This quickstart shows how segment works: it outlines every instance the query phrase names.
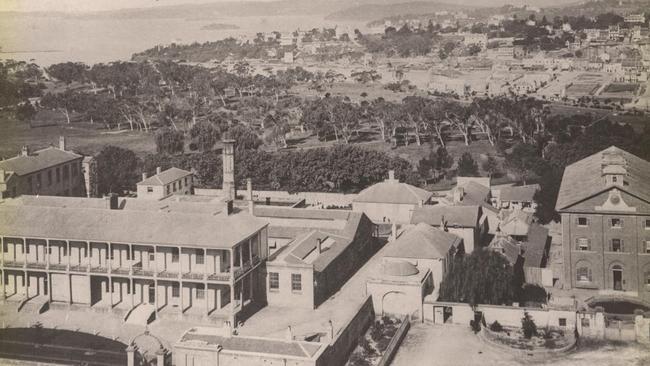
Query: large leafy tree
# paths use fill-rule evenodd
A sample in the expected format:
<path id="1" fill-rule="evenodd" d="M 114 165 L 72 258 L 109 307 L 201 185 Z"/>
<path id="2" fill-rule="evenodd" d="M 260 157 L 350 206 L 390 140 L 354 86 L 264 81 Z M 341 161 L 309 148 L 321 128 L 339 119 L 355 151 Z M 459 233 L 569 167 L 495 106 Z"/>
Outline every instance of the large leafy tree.
<path id="1" fill-rule="evenodd" d="M 462 256 L 457 256 L 452 264 L 451 269 L 441 283 L 440 294 L 440 300 L 445 301 L 468 303 L 472 305 L 483 304 L 509 305 L 513 302 L 515 291 L 513 268 L 505 257 L 497 252 L 482 248 L 477 248 L 470 255 Z"/>
<path id="2" fill-rule="evenodd" d="M 156 149 L 158 153 L 169 154 L 175 154 L 183 152 L 184 148 L 184 135 L 182 132 L 178 131 L 168 128 L 164 128 L 157 131 L 155 137 Z"/>
<path id="3" fill-rule="evenodd" d="M 134 190 L 138 177 L 138 172 L 139 160 L 133 151 L 119 147 L 109 145 L 103 148 L 96 157 L 98 177 L 98 190 L 100 194 L 115 193 L 121 194 L 128 190 Z"/>
<path id="4" fill-rule="evenodd" d="M 459 176 L 472 177 L 479 176 L 478 165 L 469 152 L 465 152 L 460 157 L 457 162 L 457 173 Z"/>

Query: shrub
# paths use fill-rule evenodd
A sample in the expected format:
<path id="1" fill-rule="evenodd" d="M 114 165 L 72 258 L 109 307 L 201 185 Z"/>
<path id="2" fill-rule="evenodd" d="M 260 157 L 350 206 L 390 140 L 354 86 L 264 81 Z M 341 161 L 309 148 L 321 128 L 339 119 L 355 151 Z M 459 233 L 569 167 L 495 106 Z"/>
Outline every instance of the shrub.
<path id="1" fill-rule="evenodd" d="M 533 336 L 537 335 L 537 327 L 535 323 L 529 313 L 525 312 L 523 317 L 522 320 L 522 329 L 525 339 L 529 339 Z"/>
<path id="2" fill-rule="evenodd" d="M 503 327 L 502 326 L 499 322 L 495 320 L 491 325 L 490 323 L 489 329 L 494 332 L 501 332 L 503 331 Z"/>
<path id="3" fill-rule="evenodd" d="M 481 329 L 481 326 L 479 322 L 474 320 L 471 320 L 470 322 L 470 326 L 474 333 L 478 333 Z"/>

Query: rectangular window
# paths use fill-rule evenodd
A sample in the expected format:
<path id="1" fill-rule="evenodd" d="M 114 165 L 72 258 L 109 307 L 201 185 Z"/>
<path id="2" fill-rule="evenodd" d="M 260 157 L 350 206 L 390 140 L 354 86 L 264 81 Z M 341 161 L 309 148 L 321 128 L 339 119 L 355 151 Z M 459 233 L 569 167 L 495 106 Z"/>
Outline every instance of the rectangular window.
<path id="1" fill-rule="evenodd" d="M 173 298 L 177 298 L 180 297 L 180 289 L 178 284 L 173 284 L 172 287 L 172 296 Z"/>
<path id="2" fill-rule="evenodd" d="M 564 327 L 566 326 L 566 318 L 560 318 L 558 319 L 559 325 L 559 326 Z"/>
<path id="3" fill-rule="evenodd" d="M 178 183 L 179 190 L 182 189 L 183 186 L 182 181 L 183 180 L 179 180 Z"/>
<path id="4" fill-rule="evenodd" d="M 173 184 L 173 192 L 176 192 L 177 190 L 177 186 L 175 181 Z"/>
<path id="5" fill-rule="evenodd" d="M 197 299 L 205 299 L 205 291 L 202 289 L 197 289 L 196 296 Z"/>
<path id="6" fill-rule="evenodd" d="M 590 240 L 587 238 L 577 238 L 576 240 L 576 244 L 577 250 L 584 251 L 589 251 L 590 249 Z"/>
<path id="7" fill-rule="evenodd" d="M 170 186 L 171 185 L 167 185 L 166 188 L 166 194 L 169 195 L 171 193 Z"/>
<path id="8" fill-rule="evenodd" d="M 292 291 L 302 291 L 301 274 L 293 274 L 292 273 L 291 278 Z"/>
<path id="9" fill-rule="evenodd" d="M 576 278 L 578 282 L 592 282 L 591 271 L 589 268 L 585 267 L 581 267 L 577 269 L 576 274 Z"/>
<path id="10" fill-rule="evenodd" d="M 612 239 L 611 242 L 611 251 L 614 252 L 623 252 L 623 240 L 621 239 Z"/>
<path id="11" fill-rule="evenodd" d="M 53 181 L 52 172 L 53 171 L 49 170 L 47 172 L 48 185 L 52 185 Z"/>
<path id="12" fill-rule="evenodd" d="M 611 227 L 614 228 L 622 228 L 623 226 L 623 220 L 619 218 L 612 218 L 611 220 L 610 218 Z"/>
<path id="13" fill-rule="evenodd" d="M 646 240 L 645 243 L 645 253 L 650 253 L 650 240 Z"/>
<path id="14" fill-rule="evenodd" d="M 56 180 L 57 183 L 59 183 L 61 179 L 60 173 L 60 169 L 58 166 L 55 170 Z"/>
<path id="15" fill-rule="evenodd" d="M 645 229 L 650 229 L 650 219 L 646 219 L 645 222 Z"/>
<path id="16" fill-rule="evenodd" d="M 178 251 L 176 251 L 172 253 L 172 257 L 171 262 L 174 263 L 178 263 L 179 261 L 179 256 Z"/>
<path id="17" fill-rule="evenodd" d="M 579 217 L 577 220 L 577 225 L 580 226 L 588 226 L 588 219 L 585 217 Z"/>
<path id="18" fill-rule="evenodd" d="M 185 179 L 185 186 L 188 186 L 188 177 L 183 178 Z"/>
<path id="19" fill-rule="evenodd" d="M 155 253 L 153 252 L 149 252 L 149 260 L 150 262 L 154 262 L 155 260 Z"/>
<path id="20" fill-rule="evenodd" d="M 153 187 L 149 186 L 148 185 L 147 190 L 148 193 L 152 193 L 153 191 Z"/>
<path id="21" fill-rule="evenodd" d="M 269 272 L 269 287 L 271 290 L 275 290 L 279 289 L 279 273 L 273 272 Z"/>
<path id="22" fill-rule="evenodd" d="M 197 251 L 196 258 L 196 264 L 204 264 L 204 257 L 203 253 L 198 253 Z"/>
<path id="23" fill-rule="evenodd" d="M 68 165 L 64 165 L 63 168 L 63 180 L 65 181 L 69 180 L 69 176 L 70 172 L 69 171 L 69 167 Z"/>

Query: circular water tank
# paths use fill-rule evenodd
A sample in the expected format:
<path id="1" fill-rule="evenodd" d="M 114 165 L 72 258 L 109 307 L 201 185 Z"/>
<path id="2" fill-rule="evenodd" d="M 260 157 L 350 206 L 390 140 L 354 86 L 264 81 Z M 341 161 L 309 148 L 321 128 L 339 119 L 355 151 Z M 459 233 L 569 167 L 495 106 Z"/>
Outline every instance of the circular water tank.
<path id="1" fill-rule="evenodd" d="M 416 266 L 409 262 L 400 260 L 401 261 L 391 261 L 384 263 L 384 269 L 383 267 L 384 274 L 391 276 L 410 276 L 420 273 Z"/>

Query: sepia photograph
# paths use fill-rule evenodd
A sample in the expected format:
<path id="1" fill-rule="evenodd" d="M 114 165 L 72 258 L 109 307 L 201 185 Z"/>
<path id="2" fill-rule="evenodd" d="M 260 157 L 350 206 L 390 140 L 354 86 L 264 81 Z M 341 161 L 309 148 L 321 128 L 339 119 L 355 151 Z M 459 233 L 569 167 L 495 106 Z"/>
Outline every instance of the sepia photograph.
<path id="1" fill-rule="evenodd" d="M 650 0 L 174 0 L 0 0 L 0 366 L 650 366 Z"/>

